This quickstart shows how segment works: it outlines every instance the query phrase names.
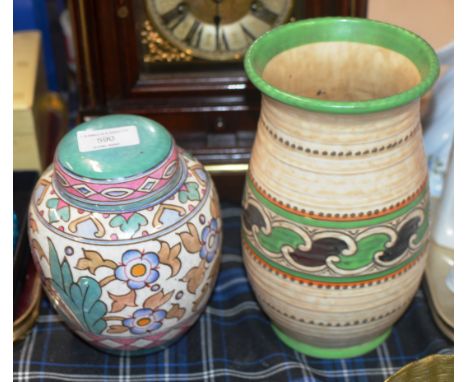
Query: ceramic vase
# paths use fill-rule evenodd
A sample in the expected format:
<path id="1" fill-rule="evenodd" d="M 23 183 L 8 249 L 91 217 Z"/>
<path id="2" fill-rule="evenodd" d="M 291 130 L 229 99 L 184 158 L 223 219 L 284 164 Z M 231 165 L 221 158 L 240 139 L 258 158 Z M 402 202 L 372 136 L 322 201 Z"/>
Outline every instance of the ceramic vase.
<path id="1" fill-rule="evenodd" d="M 51 302 L 73 331 L 93 346 L 112 353 L 144 354 L 162 349 L 175 341 L 192 326 L 202 312 L 212 291 L 220 265 L 221 221 L 217 194 L 211 178 L 199 162 L 177 146 L 171 136 L 164 127 L 146 118 L 129 115 L 112 115 L 98 118 L 80 125 L 68 133 L 58 145 L 54 162 L 40 178 L 34 190 L 29 209 L 29 239 L 35 263 L 41 274 L 43 287 Z"/>
<path id="2" fill-rule="evenodd" d="M 342 358 L 360 355 L 378 346 L 389 334 L 392 326 L 409 305 L 419 285 L 426 259 L 429 220 L 428 211 L 428 183 L 420 120 L 420 98 L 432 85 L 438 74 L 438 61 L 433 49 L 422 39 L 409 31 L 387 24 L 364 19 L 344 18 L 317 18 L 298 22 L 279 27 L 258 39 L 246 53 L 245 66 L 248 77 L 262 93 L 261 111 L 244 193 L 242 230 L 243 254 L 247 273 L 259 303 L 273 323 L 273 329 L 282 341 L 298 351 L 321 358 Z"/>

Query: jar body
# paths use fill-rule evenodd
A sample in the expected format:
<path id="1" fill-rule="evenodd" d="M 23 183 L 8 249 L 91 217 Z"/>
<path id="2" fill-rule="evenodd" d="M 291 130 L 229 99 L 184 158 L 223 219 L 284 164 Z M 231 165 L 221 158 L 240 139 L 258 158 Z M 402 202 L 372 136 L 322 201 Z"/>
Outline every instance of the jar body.
<path id="1" fill-rule="evenodd" d="M 326 358 L 349 357 L 371 350 L 385 339 L 391 327 L 409 305 L 417 289 L 424 270 L 427 249 L 428 213 L 427 171 L 419 115 L 419 100 L 390 110 L 358 115 L 336 115 L 303 110 L 277 101 L 264 95 L 261 112 L 244 194 L 242 230 L 244 260 L 248 276 L 260 304 L 272 320 L 277 334 L 289 345 L 310 355 Z"/>
<path id="2" fill-rule="evenodd" d="M 131 212 L 98 212 L 76 207 L 61 196 L 55 186 L 52 167 L 44 173 L 35 187 L 29 209 L 29 237 L 34 261 L 41 274 L 44 289 L 54 306 L 74 332 L 94 346 L 113 353 L 143 354 L 161 349 L 179 338 L 197 319 L 203 310 L 212 291 L 219 269 L 221 250 L 221 221 L 218 198 L 212 180 L 201 164 L 179 149 L 178 154 L 187 174 L 181 186 L 162 201 Z"/>

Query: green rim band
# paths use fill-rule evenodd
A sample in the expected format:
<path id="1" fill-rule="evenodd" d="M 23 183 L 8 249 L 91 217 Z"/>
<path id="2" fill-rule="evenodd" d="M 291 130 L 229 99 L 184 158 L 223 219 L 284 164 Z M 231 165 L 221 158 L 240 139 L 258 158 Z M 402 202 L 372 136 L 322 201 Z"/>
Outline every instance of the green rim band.
<path id="1" fill-rule="evenodd" d="M 317 18 L 304 20 L 280 26 L 264 34 L 251 45 L 245 56 L 244 65 L 247 75 L 253 84 L 264 94 L 283 103 L 306 110 L 339 114 L 358 114 L 382 111 L 401 106 L 419 98 L 430 89 L 437 78 L 439 73 L 439 63 L 438 58 L 432 47 L 419 36 L 403 28 L 389 24 L 368 19 L 352 18 L 328 17 L 330 18 Z M 404 55 L 416 65 L 422 80 L 415 86 L 404 92 L 387 97 L 363 101 L 349 102 L 320 100 L 296 95 L 276 88 L 262 78 L 263 71 L 269 61 L 278 54 L 289 49 L 311 43 L 344 41 L 364 43 L 383 47 Z"/>

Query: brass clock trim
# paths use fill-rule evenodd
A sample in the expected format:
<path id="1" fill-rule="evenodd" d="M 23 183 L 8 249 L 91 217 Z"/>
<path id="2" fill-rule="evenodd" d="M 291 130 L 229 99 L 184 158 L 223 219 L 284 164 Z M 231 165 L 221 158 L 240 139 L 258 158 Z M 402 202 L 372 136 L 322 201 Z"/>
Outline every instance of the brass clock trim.
<path id="1" fill-rule="evenodd" d="M 190 57 L 198 58 L 213 61 L 237 61 L 241 59 L 248 48 L 248 45 L 239 50 L 228 50 L 208 51 L 195 49 L 185 42 L 181 41 L 162 27 L 163 23 L 162 19 L 156 15 L 152 10 L 155 0 L 145 0 L 145 10 L 150 22 L 150 28 L 145 21 L 142 32 L 142 43 L 147 46 L 148 52 L 144 57 L 144 62 L 148 63 L 155 62 L 191 61 Z M 274 23 L 270 25 L 270 30 L 277 26 L 289 22 L 294 6 L 294 0 L 283 0 L 286 4 L 286 10 L 280 18 Z M 212 0 L 215 4 L 224 0 Z M 254 36 L 253 40 L 260 36 Z M 254 0 L 249 3 L 254 3 Z"/>
<path id="2" fill-rule="evenodd" d="M 141 43 L 146 47 L 146 51 L 143 55 L 143 63 L 155 63 L 162 62 L 166 63 L 175 62 L 192 62 L 193 56 L 179 49 L 163 38 L 155 29 L 151 21 L 147 19 L 144 21 L 141 33 Z"/>

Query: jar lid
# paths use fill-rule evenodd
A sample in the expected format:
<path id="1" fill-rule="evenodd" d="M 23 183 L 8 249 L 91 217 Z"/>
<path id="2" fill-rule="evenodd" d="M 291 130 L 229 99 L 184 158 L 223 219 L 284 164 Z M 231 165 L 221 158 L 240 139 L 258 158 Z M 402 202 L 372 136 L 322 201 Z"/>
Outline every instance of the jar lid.
<path id="1" fill-rule="evenodd" d="M 54 186 L 61 196 L 77 207 L 99 211 L 134 211 L 159 202 L 175 193 L 186 177 L 186 169 L 178 154 L 178 150 L 169 132 L 161 125 L 147 118 L 133 115 L 112 115 L 97 118 L 79 125 L 67 134 L 58 145 L 54 161 Z"/>

